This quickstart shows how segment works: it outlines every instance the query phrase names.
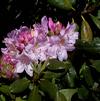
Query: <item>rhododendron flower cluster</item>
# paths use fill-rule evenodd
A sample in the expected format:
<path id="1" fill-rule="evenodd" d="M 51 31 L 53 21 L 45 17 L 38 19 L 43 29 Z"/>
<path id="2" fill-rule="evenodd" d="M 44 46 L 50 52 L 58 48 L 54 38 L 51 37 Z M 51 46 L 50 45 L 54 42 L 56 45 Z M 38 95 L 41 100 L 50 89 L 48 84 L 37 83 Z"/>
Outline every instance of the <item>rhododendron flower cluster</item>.
<path id="1" fill-rule="evenodd" d="M 49 19 L 45 16 L 41 19 L 41 23 L 35 24 L 34 23 L 33 28 L 29 28 L 25 26 L 20 27 L 20 29 L 16 29 L 10 32 L 3 42 L 5 43 L 6 47 L 7 48 L 2 48 L 1 50 L 3 54 L 2 58 L 1 59 L 0 70 L 1 74 L 3 69 L 4 70 L 6 67 L 5 74 L 10 77 L 11 77 L 12 74 L 16 74 L 21 73 L 25 70 L 27 74 L 32 77 L 33 75 L 33 64 L 36 63 L 47 61 L 49 59 L 57 59 L 60 61 L 66 60 L 68 57 L 67 51 L 72 51 L 75 49 L 74 45 L 76 41 L 78 38 L 78 34 L 79 34 L 76 30 L 76 24 L 74 23 L 70 24 L 68 23 L 66 27 L 58 21 L 59 22 L 54 22 L 51 17 Z"/>

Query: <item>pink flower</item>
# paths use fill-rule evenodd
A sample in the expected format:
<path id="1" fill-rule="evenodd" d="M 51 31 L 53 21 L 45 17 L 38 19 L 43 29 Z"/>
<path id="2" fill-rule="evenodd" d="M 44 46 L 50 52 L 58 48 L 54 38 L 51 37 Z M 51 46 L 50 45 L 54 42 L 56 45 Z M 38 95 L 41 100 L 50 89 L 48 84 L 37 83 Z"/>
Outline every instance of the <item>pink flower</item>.
<path id="1" fill-rule="evenodd" d="M 51 31 L 54 32 L 55 30 L 55 24 L 52 19 L 53 18 L 49 18 L 49 24 L 48 25 Z"/>
<path id="2" fill-rule="evenodd" d="M 2 48 L 1 50 L 3 54 L 2 61 L 5 62 L 1 64 L 0 68 L 1 70 L 6 76 L 10 77 L 13 75 L 11 74 L 22 73 L 25 71 L 28 75 L 32 77 L 33 75 L 33 63 L 39 63 L 45 61 L 46 61 L 49 59 L 57 59 L 60 61 L 67 60 L 68 56 L 68 51 L 73 51 L 75 48 L 75 44 L 79 34 L 75 29 L 76 29 L 76 24 L 70 24 L 68 23 L 66 27 L 62 25 L 58 20 L 58 22 L 54 22 L 52 19 L 52 18 L 47 19 L 47 17 L 45 16 L 41 19 L 41 23 L 35 24 L 33 25 L 33 29 L 23 26 L 18 29 L 12 30 L 10 34 L 9 32 L 7 38 L 5 38 L 3 42 L 5 43 L 6 47 L 7 48 Z M 6 67 L 5 65 L 6 63 Z"/>
<path id="3" fill-rule="evenodd" d="M 33 25 L 34 29 L 34 33 L 33 31 L 34 34 L 35 39 L 36 37 L 37 42 L 43 42 L 47 40 L 48 26 L 48 21 L 46 16 L 44 16 L 41 20 L 41 24 L 35 24 Z"/>
<path id="4" fill-rule="evenodd" d="M 60 43 L 64 46 L 65 46 L 65 47 L 67 51 L 71 51 L 75 49 L 74 44 L 75 44 L 77 39 L 78 39 L 79 33 L 75 31 L 76 27 L 76 24 L 70 24 L 68 23 L 67 27 L 62 29 L 60 33 L 61 37 L 60 35 L 61 39 Z"/>
<path id="5" fill-rule="evenodd" d="M 49 18 L 49 22 L 48 25 L 51 32 L 54 32 L 54 34 L 60 34 L 60 32 L 63 26 L 62 25 L 59 21 L 55 23 L 53 22 L 52 18 Z"/>
<path id="6" fill-rule="evenodd" d="M 2 61 L 7 64 L 10 64 L 14 66 L 15 65 L 17 61 L 15 57 L 14 57 L 9 54 L 4 54 L 2 57 Z"/>
<path id="7" fill-rule="evenodd" d="M 32 77 L 33 75 L 33 70 L 32 63 L 31 59 L 30 59 L 25 51 L 22 51 L 24 52 L 16 57 L 18 61 L 16 64 L 15 70 L 14 73 L 21 73 L 25 70 L 28 75 Z"/>

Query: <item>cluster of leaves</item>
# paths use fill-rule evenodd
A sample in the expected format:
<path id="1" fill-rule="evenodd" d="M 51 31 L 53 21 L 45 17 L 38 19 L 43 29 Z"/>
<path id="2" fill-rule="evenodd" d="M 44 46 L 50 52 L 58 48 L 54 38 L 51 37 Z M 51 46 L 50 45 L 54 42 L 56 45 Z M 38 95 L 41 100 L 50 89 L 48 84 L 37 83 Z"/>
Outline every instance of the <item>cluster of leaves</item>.
<path id="1" fill-rule="evenodd" d="M 99 71 L 100 73 L 100 67 L 99 69 L 100 64 L 100 60 L 94 60 L 96 61 L 91 60 L 91 65 L 89 65 L 86 63 L 82 64 L 81 69 L 80 67 L 79 72 L 76 71 L 74 66 L 72 65 L 70 61 L 59 62 L 58 60 L 49 60 L 49 65 L 46 66 L 47 63 L 46 63 L 35 65 L 34 73 L 34 77 L 30 79 L 26 76 L 24 75 L 16 80 L 10 80 L 10 82 L 9 82 L 6 80 L 2 79 L 0 85 L 0 92 L 1 92 L 0 96 L 0 100 L 3 101 L 48 101 L 73 101 L 74 98 L 74 101 L 89 101 L 87 100 L 99 101 L 100 95 L 99 97 L 100 89 L 100 85 L 99 87 L 100 80 L 99 75 L 100 77 Z M 93 72 L 95 71 L 96 75 L 94 74 L 93 76 Z M 95 76 L 99 77 L 95 79 Z M 91 69 L 92 67 L 93 71 Z"/>
<path id="2" fill-rule="evenodd" d="M 16 80 L 6 80 L 2 78 L 0 78 L 0 101 L 99 101 L 100 99 L 100 34 L 99 36 L 100 28 L 100 9 L 99 11 L 100 1 L 98 0 L 46 0 L 48 1 L 42 0 L 33 0 L 33 3 L 31 0 L 30 4 L 34 8 L 26 8 L 30 10 L 30 12 L 29 13 L 27 9 L 22 9 L 23 7 L 19 1 L 20 7 L 18 8 L 15 6 L 7 6 L 8 12 L 14 12 L 13 9 L 14 9 L 18 10 L 13 14 L 15 14 L 12 21 L 19 21 L 19 23 L 23 23 L 23 21 L 26 21 L 25 24 L 30 24 L 39 19 L 44 15 L 51 16 L 55 18 L 55 15 L 59 20 L 63 20 L 63 23 L 66 23 L 66 19 L 70 21 L 73 19 L 78 24 L 80 33 L 80 37 L 76 44 L 76 49 L 73 53 L 69 53 L 70 55 L 68 60 L 63 62 L 59 62 L 58 60 L 51 60 L 49 61 L 49 65 L 45 66 L 46 64 L 47 63 L 42 63 L 38 65 L 34 66 L 37 68 L 35 68 L 34 77 L 29 79 L 30 78 L 25 75 L 21 75 L 21 77 Z M 8 0 L 11 5 L 14 5 L 14 1 L 15 3 L 16 1 L 18 6 L 18 2 L 15 0 Z M 18 26 L 11 23 L 13 27 L 14 26 Z M 45 12 L 40 15 L 41 11 Z M 29 15 L 25 18 L 25 14 Z M 27 13 L 24 12 L 26 11 Z M 35 13 L 33 12 L 36 11 Z"/>

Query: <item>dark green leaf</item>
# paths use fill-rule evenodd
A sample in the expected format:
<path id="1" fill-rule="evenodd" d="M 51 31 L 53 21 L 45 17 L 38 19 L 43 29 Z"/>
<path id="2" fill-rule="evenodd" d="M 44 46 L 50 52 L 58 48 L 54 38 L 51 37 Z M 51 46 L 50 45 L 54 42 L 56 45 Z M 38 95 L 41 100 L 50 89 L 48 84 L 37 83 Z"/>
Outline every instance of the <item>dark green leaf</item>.
<path id="1" fill-rule="evenodd" d="M 76 46 L 78 49 L 86 51 L 93 54 L 100 54 L 100 38 L 94 38 L 94 40 L 90 43 L 85 42 L 85 43 L 81 41 L 79 41 L 77 42 L 77 46 Z"/>
<path id="2" fill-rule="evenodd" d="M 67 101 L 65 97 L 62 93 L 58 92 L 57 93 L 56 100 L 54 101 Z"/>
<path id="3" fill-rule="evenodd" d="M 20 97 L 16 97 L 15 101 L 27 101 L 25 100 L 24 100 Z"/>
<path id="4" fill-rule="evenodd" d="M 83 17 L 82 15 L 83 22 L 82 20 L 81 31 L 81 40 L 84 42 L 91 42 L 93 37 L 93 34 L 89 24 L 88 23 Z"/>
<path id="5" fill-rule="evenodd" d="M 68 10 L 75 9 L 71 6 L 75 4 L 76 0 L 48 0 L 48 2 L 49 2 L 53 5 L 62 9 Z"/>
<path id="6" fill-rule="evenodd" d="M 38 87 L 35 86 L 31 92 L 29 96 L 28 101 L 41 101 L 41 95 L 39 93 Z"/>
<path id="7" fill-rule="evenodd" d="M 100 19 L 99 19 L 96 17 L 92 15 L 90 15 L 92 19 L 96 26 L 100 29 Z"/>
<path id="8" fill-rule="evenodd" d="M 53 59 L 49 61 L 48 70 L 56 72 L 64 72 L 64 71 L 69 69 L 70 67 L 70 63 L 68 62 L 62 62 L 55 59 Z"/>
<path id="9" fill-rule="evenodd" d="M 84 63 L 82 66 L 82 68 L 80 70 L 80 76 L 83 80 L 83 77 L 88 85 L 89 86 L 93 86 L 94 81 L 91 74 L 90 68 Z"/>
<path id="10" fill-rule="evenodd" d="M 63 89 L 59 91 L 59 92 L 65 96 L 66 100 L 67 101 L 71 101 L 72 96 L 77 92 L 77 89 Z"/>
<path id="11" fill-rule="evenodd" d="M 63 74 L 61 73 L 56 73 L 48 71 L 47 70 L 44 74 L 43 78 L 48 79 L 58 78 Z"/>
<path id="12" fill-rule="evenodd" d="M 97 16 L 99 20 L 100 18 L 100 10 L 98 10 L 98 15 Z"/>
<path id="13" fill-rule="evenodd" d="M 76 81 L 75 83 L 77 76 L 76 72 L 74 68 L 70 68 L 68 73 L 67 73 L 65 77 L 66 77 L 67 83 L 68 86 L 71 87 L 75 87 L 75 85 Z"/>
<path id="14" fill-rule="evenodd" d="M 29 80 L 28 80 L 24 78 L 23 79 L 19 79 L 13 82 L 10 86 L 10 91 L 13 93 L 20 93 L 27 89 L 29 85 Z"/>
<path id="15" fill-rule="evenodd" d="M 87 99 L 89 92 L 83 85 L 81 88 L 78 88 L 78 95 L 80 99 L 85 99 L 83 100 Z"/>
<path id="16" fill-rule="evenodd" d="M 5 96 L 1 95 L 0 96 L 0 101 L 6 101 Z"/>
<path id="17" fill-rule="evenodd" d="M 58 87 L 54 86 L 56 85 L 46 80 L 42 80 L 41 82 L 40 80 L 40 89 L 44 92 L 50 96 L 50 98 L 54 100 L 56 98 L 57 88 Z"/>
<path id="18" fill-rule="evenodd" d="M 10 90 L 8 85 L 3 85 L 1 86 L 0 87 L 0 92 L 5 93 L 3 94 L 9 95 L 10 94 Z"/>
<path id="19" fill-rule="evenodd" d="M 99 73 L 100 71 L 100 60 L 96 60 L 92 61 L 92 65 Z"/>

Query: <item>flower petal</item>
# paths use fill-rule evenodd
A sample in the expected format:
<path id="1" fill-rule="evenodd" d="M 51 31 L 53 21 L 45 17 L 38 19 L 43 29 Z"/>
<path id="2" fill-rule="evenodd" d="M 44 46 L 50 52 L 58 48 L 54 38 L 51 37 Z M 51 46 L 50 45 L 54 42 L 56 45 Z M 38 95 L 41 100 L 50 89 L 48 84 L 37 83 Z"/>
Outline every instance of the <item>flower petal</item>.
<path id="1" fill-rule="evenodd" d="M 24 71 L 25 67 L 25 65 L 20 62 L 19 62 L 16 64 L 15 71 L 13 72 L 18 73 L 22 73 Z"/>
<path id="2" fill-rule="evenodd" d="M 58 59 L 61 61 L 66 60 L 68 56 L 67 53 L 66 49 L 64 49 L 66 48 L 62 46 L 61 48 L 60 46 L 57 52 Z"/>
<path id="3" fill-rule="evenodd" d="M 25 69 L 26 73 L 30 76 L 32 77 L 33 75 L 33 69 L 31 65 L 32 64 L 30 64 L 26 66 Z"/>

